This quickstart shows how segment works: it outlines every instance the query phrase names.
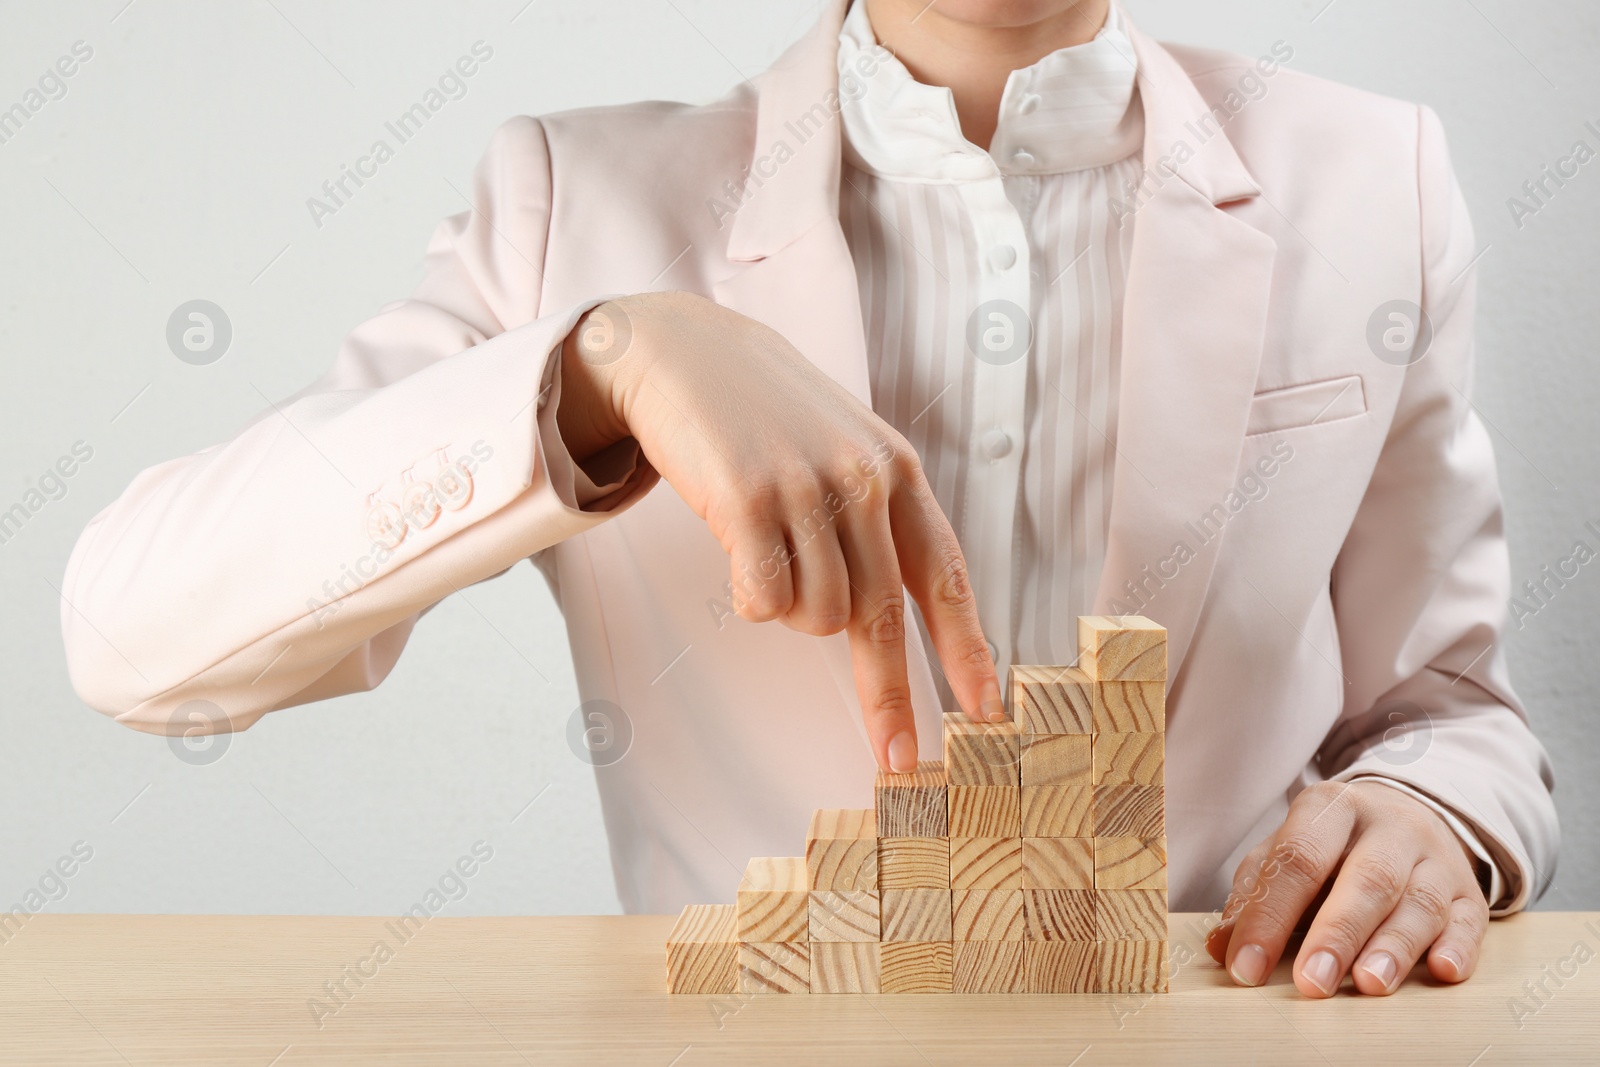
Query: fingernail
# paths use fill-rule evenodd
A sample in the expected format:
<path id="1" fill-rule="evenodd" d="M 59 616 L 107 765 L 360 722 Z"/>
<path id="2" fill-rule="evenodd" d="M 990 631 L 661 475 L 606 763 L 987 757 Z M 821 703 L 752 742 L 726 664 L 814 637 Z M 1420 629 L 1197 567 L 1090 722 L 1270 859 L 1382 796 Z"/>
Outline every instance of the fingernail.
<path id="1" fill-rule="evenodd" d="M 915 734 L 910 731 L 902 731 L 892 738 L 888 746 L 888 757 L 891 770 L 897 773 L 909 773 L 915 771 L 917 762 L 917 744 Z"/>
<path id="2" fill-rule="evenodd" d="M 1229 973 L 1237 984 L 1248 986 L 1259 986 L 1265 981 L 1267 974 L 1268 957 L 1264 949 L 1255 944 L 1245 944 L 1236 953 Z"/>
<path id="3" fill-rule="evenodd" d="M 998 723 L 1006 720 L 1007 716 L 1003 703 L 997 699 L 984 701 L 981 706 L 981 710 L 985 719 L 990 722 Z"/>
<path id="4" fill-rule="evenodd" d="M 1339 972 L 1339 964 L 1337 958 L 1328 950 L 1318 950 L 1308 959 L 1301 974 L 1316 988 L 1325 995 L 1331 996 L 1337 987 Z"/>
<path id="5" fill-rule="evenodd" d="M 1450 967 L 1453 978 L 1459 979 L 1463 972 L 1462 964 L 1457 954 L 1449 950 L 1435 949 L 1430 954 L 1432 958 L 1443 960 Z"/>
<path id="6" fill-rule="evenodd" d="M 1392 955 L 1384 951 L 1375 951 L 1366 956 L 1361 965 L 1366 972 L 1376 979 L 1386 992 L 1391 989 L 1397 974 L 1397 963 Z"/>

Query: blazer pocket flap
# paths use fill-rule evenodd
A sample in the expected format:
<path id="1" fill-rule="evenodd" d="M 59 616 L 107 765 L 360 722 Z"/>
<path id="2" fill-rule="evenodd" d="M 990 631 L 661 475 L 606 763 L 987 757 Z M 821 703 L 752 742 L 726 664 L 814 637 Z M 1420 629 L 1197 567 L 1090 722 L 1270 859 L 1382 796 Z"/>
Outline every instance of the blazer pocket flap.
<path id="1" fill-rule="evenodd" d="M 1326 423 L 1363 414 L 1367 411 L 1362 378 L 1358 374 L 1339 378 L 1263 391 L 1255 395 L 1251 404 L 1246 435 L 1264 434 Z"/>

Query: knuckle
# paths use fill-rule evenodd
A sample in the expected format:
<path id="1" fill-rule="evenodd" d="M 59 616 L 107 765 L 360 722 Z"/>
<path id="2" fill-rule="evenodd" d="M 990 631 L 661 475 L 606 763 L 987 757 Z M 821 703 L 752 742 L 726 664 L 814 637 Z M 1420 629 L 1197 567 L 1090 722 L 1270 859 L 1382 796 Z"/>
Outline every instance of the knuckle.
<path id="1" fill-rule="evenodd" d="M 782 507 L 783 493 L 781 481 L 773 475 L 758 474 L 749 477 L 749 484 L 742 487 L 739 497 L 739 512 L 741 517 L 747 520 L 765 520 L 775 517 Z"/>
<path id="2" fill-rule="evenodd" d="M 908 717 L 913 714 L 909 690 L 905 687 L 896 685 L 884 689 L 875 694 L 872 702 L 873 708 L 877 715 L 885 718 Z"/>
<path id="3" fill-rule="evenodd" d="M 941 607 L 954 611 L 963 611 L 975 605 L 975 595 L 971 584 L 969 571 L 963 555 L 958 548 L 953 548 L 946 553 L 938 566 L 935 583 L 934 594 Z"/>
<path id="4" fill-rule="evenodd" d="M 1381 900 L 1395 900 L 1406 888 L 1406 876 L 1410 873 L 1403 870 L 1393 856 L 1379 852 L 1366 857 L 1350 872 L 1357 889 L 1369 898 Z"/>
<path id="5" fill-rule="evenodd" d="M 1347 960 L 1352 958 L 1367 941 L 1371 930 L 1366 920 L 1358 913 L 1347 911 L 1336 911 L 1317 916 L 1323 925 L 1323 937 L 1328 944 L 1339 950 L 1338 954 Z"/>
<path id="6" fill-rule="evenodd" d="M 986 643 L 979 635 L 961 643 L 956 647 L 954 663 L 947 665 L 961 668 L 988 669 L 993 667 L 992 658 Z"/>
<path id="7" fill-rule="evenodd" d="M 1328 867 L 1325 847 L 1320 840 L 1304 832 L 1298 832 L 1286 836 L 1272 854 L 1272 860 L 1277 872 L 1293 881 L 1311 884 L 1320 884 Z"/>
<path id="8" fill-rule="evenodd" d="M 881 648 L 892 646 L 903 640 L 905 631 L 905 605 L 903 595 L 889 595 L 864 605 L 862 625 L 862 633 L 870 643 Z"/>
<path id="9" fill-rule="evenodd" d="M 919 456 L 908 446 L 903 450 L 897 450 L 890 465 L 898 484 L 918 500 L 927 500 L 932 498 L 932 492 Z"/>
<path id="10" fill-rule="evenodd" d="M 1429 931 L 1438 931 L 1446 925 L 1451 905 L 1451 897 L 1437 885 L 1431 882 L 1414 882 L 1404 891 L 1408 908 L 1426 923 Z"/>
<path id="11" fill-rule="evenodd" d="M 1489 906 L 1480 895 L 1469 899 L 1470 906 L 1466 908 L 1451 908 L 1445 927 L 1446 931 L 1460 931 L 1474 942 L 1481 937 L 1490 920 Z"/>

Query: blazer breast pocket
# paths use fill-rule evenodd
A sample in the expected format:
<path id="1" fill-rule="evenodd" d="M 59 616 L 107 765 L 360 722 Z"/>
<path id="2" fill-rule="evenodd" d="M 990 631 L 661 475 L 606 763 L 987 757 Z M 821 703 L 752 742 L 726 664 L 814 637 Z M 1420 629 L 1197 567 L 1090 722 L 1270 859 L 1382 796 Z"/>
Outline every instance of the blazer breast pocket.
<path id="1" fill-rule="evenodd" d="M 1360 375 L 1349 376 L 1268 390 L 1255 394 L 1250 407 L 1246 434 L 1252 436 L 1320 425 L 1365 414 L 1367 410 L 1363 382 Z"/>

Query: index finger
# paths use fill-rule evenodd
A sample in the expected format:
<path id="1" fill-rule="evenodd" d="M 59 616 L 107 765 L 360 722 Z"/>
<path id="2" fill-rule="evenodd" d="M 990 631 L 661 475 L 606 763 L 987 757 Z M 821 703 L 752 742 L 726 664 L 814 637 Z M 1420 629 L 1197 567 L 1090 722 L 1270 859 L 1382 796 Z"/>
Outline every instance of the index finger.
<path id="1" fill-rule="evenodd" d="M 1343 797 L 1347 784 L 1341 783 L 1341 790 L 1334 792 L 1314 787 L 1297 798 L 1267 853 L 1254 889 L 1236 917 L 1229 940 L 1226 965 L 1230 975 L 1239 985 L 1261 986 L 1277 964 L 1296 925 L 1340 863 L 1355 824 L 1354 806 Z"/>
<path id="2" fill-rule="evenodd" d="M 867 733 L 880 767 L 903 774 L 917 769 L 917 743 L 906 658 L 905 637 L 905 596 L 899 567 L 883 511 L 878 510 L 840 524 L 839 543 L 845 559 L 850 587 L 851 613 L 847 629 L 853 669 Z"/>
<path id="3" fill-rule="evenodd" d="M 933 496 L 920 469 L 890 504 L 891 527 L 908 589 L 920 607 L 951 691 L 964 711 L 975 721 L 1000 721 L 1006 718 L 994 663 L 982 628 L 964 557 L 951 526 Z"/>

